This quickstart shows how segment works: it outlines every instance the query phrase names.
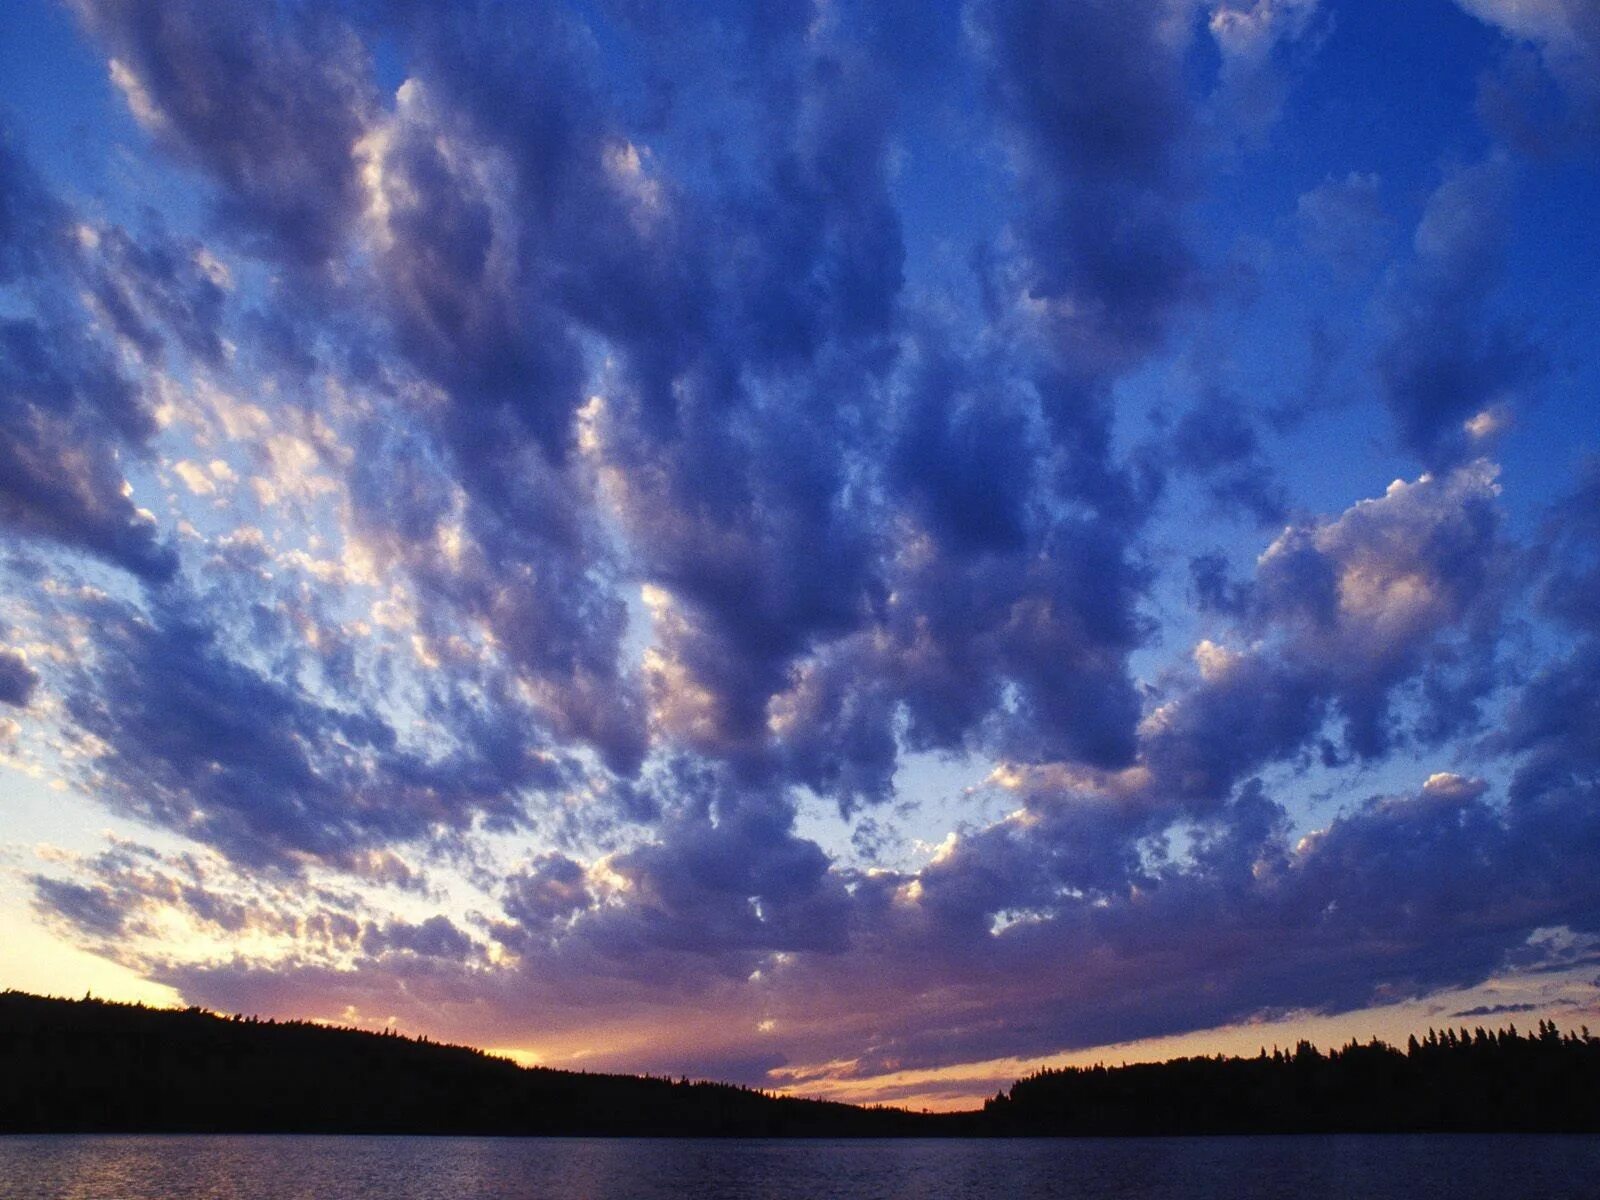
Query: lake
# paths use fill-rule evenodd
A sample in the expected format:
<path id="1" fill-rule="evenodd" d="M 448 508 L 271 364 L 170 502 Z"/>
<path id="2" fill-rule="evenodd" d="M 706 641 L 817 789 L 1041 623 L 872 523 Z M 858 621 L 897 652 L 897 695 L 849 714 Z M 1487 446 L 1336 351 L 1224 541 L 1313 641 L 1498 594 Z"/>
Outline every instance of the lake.
<path id="1" fill-rule="evenodd" d="M 1532 1200 L 1593 1200 L 1600 1192 L 1600 1137 L 1503 1135 L 1247 1137 L 1243 1138 L 835 1141 L 115 1135 L 0 1137 L 0 1200 L 698 1200 L 962 1200 L 981 1197 L 1131 1200 L 1337 1200 Z"/>

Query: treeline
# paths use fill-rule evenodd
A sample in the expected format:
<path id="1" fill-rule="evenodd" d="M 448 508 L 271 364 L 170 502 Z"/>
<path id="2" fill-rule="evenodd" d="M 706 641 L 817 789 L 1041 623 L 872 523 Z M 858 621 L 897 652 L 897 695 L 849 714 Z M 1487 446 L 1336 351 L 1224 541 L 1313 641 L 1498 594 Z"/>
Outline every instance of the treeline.
<path id="1" fill-rule="evenodd" d="M 1264 1051 L 1254 1058 L 1200 1057 L 1117 1067 L 1046 1069 L 1022 1080 L 984 1104 L 984 1123 L 992 1133 L 1018 1135 L 1172 1135 L 1323 1132 L 1600 1132 L 1600 1041 L 1587 1030 L 1563 1034 L 1553 1023 L 1541 1021 L 1536 1031 L 1446 1029 L 1410 1039 L 1404 1051 L 1380 1041 L 1354 1042 L 1325 1054 L 1306 1041 L 1291 1051 Z"/>
<path id="2" fill-rule="evenodd" d="M 1540 1022 L 1536 1032 L 1434 1029 L 1402 1050 L 1375 1040 L 1323 1053 L 1309 1043 L 1248 1058 L 1202 1057 L 1116 1067 L 1049 1069 L 1020 1080 L 975 1112 L 939 1115 L 779 1097 L 734 1085 L 529 1068 L 475 1049 L 382 1033 L 89 1000 L 72 1001 L 0 992 L 0 1132 L 240 1132 L 805 1137 L 1240 1134 L 1245 1133 L 1495 1131 L 1600 1132 L 1600 1039 Z"/>
<path id="3" fill-rule="evenodd" d="M 200 1009 L 167 1010 L 88 999 L 69 1001 L 9 992 L 0 994 L 0 1132 L 286 1132 L 532 1135 L 887 1136 L 926 1131 L 938 1120 L 897 1110 L 784 1098 L 732 1085 L 530 1068 L 467 1047 L 307 1023 L 222 1017 Z"/>

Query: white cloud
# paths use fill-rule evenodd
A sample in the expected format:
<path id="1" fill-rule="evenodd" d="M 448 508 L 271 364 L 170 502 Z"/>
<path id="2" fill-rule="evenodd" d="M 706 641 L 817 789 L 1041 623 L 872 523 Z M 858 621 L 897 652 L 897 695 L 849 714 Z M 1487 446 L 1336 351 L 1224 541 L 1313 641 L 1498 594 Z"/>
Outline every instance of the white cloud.
<path id="1" fill-rule="evenodd" d="M 1466 12 L 1516 38 L 1537 46 L 1550 72 L 1564 85 L 1575 93 L 1600 97 L 1600 5 L 1593 0 L 1456 0 Z"/>
<path id="2" fill-rule="evenodd" d="M 215 484 L 202 467 L 195 463 L 187 460 L 180 460 L 174 464 L 173 470 L 192 494 L 199 496 L 208 496 L 214 494 L 216 490 Z"/>
<path id="3" fill-rule="evenodd" d="M 1248 4 L 1235 0 L 1226 0 L 1213 8 L 1207 25 L 1224 57 L 1254 62 L 1263 59 L 1279 41 L 1293 39 L 1304 32 L 1318 5 L 1318 0 L 1257 0 Z"/>
<path id="4" fill-rule="evenodd" d="M 1462 8 L 1479 19 L 1500 28 L 1510 35 L 1541 43 L 1566 41 L 1574 38 L 1574 24 L 1572 18 L 1582 0 L 1456 0 Z"/>

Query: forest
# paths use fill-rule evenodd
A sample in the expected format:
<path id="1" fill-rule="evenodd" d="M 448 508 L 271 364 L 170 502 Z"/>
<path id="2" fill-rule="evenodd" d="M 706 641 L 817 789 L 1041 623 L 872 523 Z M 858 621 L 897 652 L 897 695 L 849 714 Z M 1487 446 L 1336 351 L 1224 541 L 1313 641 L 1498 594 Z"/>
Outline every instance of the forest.
<path id="1" fill-rule="evenodd" d="M 1402 1049 L 1374 1040 L 1324 1052 L 1307 1042 L 1250 1057 L 1191 1057 L 1156 1063 L 1040 1070 L 968 1113 L 936 1114 L 781 1097 L 738 1085 L 526 1067 L 479 1050 L 398 1035 L 189 1009 L 169 1010 L 92 999 L 67 1000 L 0 992 L 0 1132 L 248 1132 L 642 1136 L 879 1137 L 910 1136 L 1090 1136 L 1364 1132 L 1600 1132 L 1600 1039 L 1540 1021 L 1536 1030 L 1431 1029 Z"/>
<path id="2" fill-rule="evenodd" d="M 1352 1043 L 1325 1053 L 1304 1040 L 1291 1051 L 1263 1049 L 1256 1057 L 1193 1057 L 1158 1063 L 1041 1070 L 985 1103 L 983 1115 L 987 1132 L 1012 1135 L 1168 1135 L 1359 1132 L 1600 1132 L 1600 1041 L 1587 1031 L 1562 1033 L 1553 1022 L 1540 1021 L 1535 1032 L 1520 1034 L 1515 1027 L 1431 1030 L 1410 1038 L 1404 1051 L 1377 1040 Z"/>
<path id="3" fill-rule="evenodd" d="M 90 999 L 60 1000 L 11 991 L 0 994 L 0 1132 L 247 1132 L 535 1135 L 884 1136 L 925 1131 L 929 1119 L 908 1112 L 777 1097 L 734 1085 L 525 1067 L 479 1050 L 384 1033 L 216 1014 L 200 1009 L 168 1010 Z"/>

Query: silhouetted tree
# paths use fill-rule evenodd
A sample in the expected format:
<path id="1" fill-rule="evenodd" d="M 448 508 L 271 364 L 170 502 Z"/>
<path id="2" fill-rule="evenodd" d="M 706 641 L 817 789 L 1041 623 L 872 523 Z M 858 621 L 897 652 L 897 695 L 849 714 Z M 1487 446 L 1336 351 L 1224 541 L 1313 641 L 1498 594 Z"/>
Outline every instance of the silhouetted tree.
<path id="1" fill-rule="evenodd" d="M 1292 1056 L 1263 1051 L 1253 1058 L 1188 1058 L 1107 1070 L 1101 1067 L 1046 1070 L 1022 1080 L 984 1107 L 992 1131 L 1017 1134 L 1192 1134 L 1256 1132 L 1515 1131 L 1600 1132 L 1600 1042 L 1587 1033 L 1563 1035 L 1552 1021 L 1540 1021 L 1536 1035 L 1521 1037 L 1513 1026 L 1495 1033 L 1429 1029 L 1423 1040 L 1411 1035 L 1403 1052 L 1375 1039 L 1323 1053 L 1306 1041 L 1299 1041 Z"/>
<path id="2" fill-rule="evenodd" d="M 838 1136 L 941 1132 L 940 1121 L 889 1108 L 872 1109 L 776 1096 L 730 1085 L 521 1067 L 509 1060 L 429 1040 L 295 1022 L 247 1021 L 217 1016 L 196 1007 L 175 1011 L 91 1000 L 67 1001 L 8 992 L 0 994 L 0 1131 L 376 1132 L 510 1134 Z"/>
<path id="3" fill-rule="evenodd" d="M 388 1132 L 403 1133 L 828 1136 L 1196 1134 L 1263 1132 L 1542 1131 L 1600 1132 L 1600 1040 L 1540 1020 L 1536 1032 L 1444 1030 L 1408 1038 L 1404 1052 L 1375 1039 L 1324 1052 L 1308 1041 L 1243 1058 L 1193 1057 L 1161 1063 L 1045 1070 L 1018 1081 L 972 1114 L 931 1114 L 782 1098 L 744 1086 L 530 1068 L 475 1050 L 397 1034 L 209 1014 L 196 1006 L 176 1012 L 95 1000 L 67 1001 L 0 992 L 0 1131 Z"/>

